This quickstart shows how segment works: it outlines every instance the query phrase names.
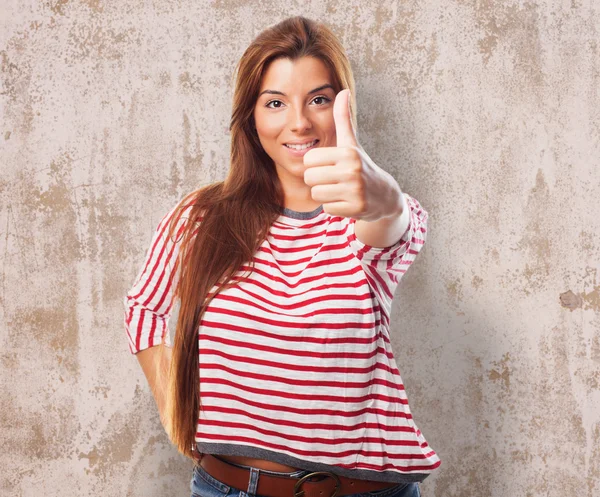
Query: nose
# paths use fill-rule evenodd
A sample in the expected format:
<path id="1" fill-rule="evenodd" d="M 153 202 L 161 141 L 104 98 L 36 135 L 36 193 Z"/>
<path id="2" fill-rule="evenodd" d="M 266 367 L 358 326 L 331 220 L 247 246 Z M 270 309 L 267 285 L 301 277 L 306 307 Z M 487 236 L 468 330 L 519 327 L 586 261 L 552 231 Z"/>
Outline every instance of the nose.
<path id="1" fill-rule="evenodd" d="M 289 125 L 290 131 L 297 132 L 301 132 L 312 128 L 312 123 L 303 105 L 299 105 L 297 106 L 293 106 L 289 114 Z"/>

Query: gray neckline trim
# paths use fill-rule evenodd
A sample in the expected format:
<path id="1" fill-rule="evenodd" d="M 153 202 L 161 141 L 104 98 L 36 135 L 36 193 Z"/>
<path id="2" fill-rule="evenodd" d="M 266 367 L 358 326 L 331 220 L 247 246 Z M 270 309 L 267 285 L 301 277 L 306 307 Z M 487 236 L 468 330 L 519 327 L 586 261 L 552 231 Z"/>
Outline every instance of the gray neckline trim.
<path id="1" fill-rule="evenodd" d="M 286 208 L 282 208 L 282 214 L 289 217 L 297 219 L 310 219 L 318 214 L 323 211 L 323 205 L 321 205 L 314 210 L 309 212 L 296 211 Z"/>

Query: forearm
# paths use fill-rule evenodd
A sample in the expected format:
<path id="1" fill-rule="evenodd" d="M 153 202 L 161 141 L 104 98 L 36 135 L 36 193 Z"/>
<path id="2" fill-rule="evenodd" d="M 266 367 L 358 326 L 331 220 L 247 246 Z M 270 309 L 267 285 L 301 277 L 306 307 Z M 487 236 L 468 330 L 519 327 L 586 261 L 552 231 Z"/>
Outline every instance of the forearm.
<path id="1" fill-rule="evenodd" d="M 141 366 L 153 394 L 159 413 L 162 424 L 166 428 L 166 403 L 167 401 L 169 372 L 171 361 L 172 349 L 164 345 L 153 346 L 137 353 L 136 356 Z"/>

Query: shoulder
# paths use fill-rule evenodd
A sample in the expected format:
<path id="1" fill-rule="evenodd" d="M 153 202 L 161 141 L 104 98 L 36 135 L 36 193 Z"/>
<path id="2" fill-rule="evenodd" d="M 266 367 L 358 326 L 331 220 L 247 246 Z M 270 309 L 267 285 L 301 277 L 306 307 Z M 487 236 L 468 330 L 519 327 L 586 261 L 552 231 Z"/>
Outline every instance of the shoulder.
<path id="1" fill-rule="evenodd" d="M 174 222 L 177 224 L 186 224 L 186 222 L 194 218 L 200 218 L 198 219 L 193 219 L 196 221 L 200 220 L 204 215 L 205 209 L 199 210 L 196 208 L 198 204 L 197 200 L 198 198 L 198 191 L 193 192 L 188 194 L 174 204 L 165 215 L 164 213 L 161 224 Z"/>

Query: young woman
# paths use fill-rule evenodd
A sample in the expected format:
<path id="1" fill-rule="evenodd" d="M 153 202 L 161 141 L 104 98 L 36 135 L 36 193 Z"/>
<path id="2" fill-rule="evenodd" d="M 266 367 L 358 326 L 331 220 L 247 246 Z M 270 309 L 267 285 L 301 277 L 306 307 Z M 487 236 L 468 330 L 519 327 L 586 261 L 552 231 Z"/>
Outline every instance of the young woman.
<path id="1" fill-rule="evenodd" d="M 427 214 L 416 199 L 402 192 L 395 179 L 371 160 L 357 141 L 353 74 L 343 48 L 327 26 L 296 16 L 265 30 L 250 44 L 238 64 L 231 123 L 231 165 L 226 179 L 190 193 L 163 218 L 157 229 L 140 274 L 126 297 L 125 323 L 131 352 L 136 354 L 153 391 L 165 429 L 180 452 L 196 461 L 191 484 L 192 495 L 215 497 L 246 494 L 252 497 L 322 497 L 360 494 L 381 497 L 419 496 L 419 484 L 441 464 L 413 420 L 389 339 L 391 305 L 395 288 L 425 242 Z M 175 299 L 180 303 L 174 342 L 171 347 L 167 325 Z"/>

